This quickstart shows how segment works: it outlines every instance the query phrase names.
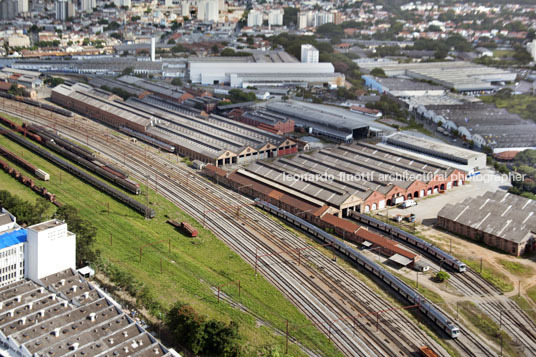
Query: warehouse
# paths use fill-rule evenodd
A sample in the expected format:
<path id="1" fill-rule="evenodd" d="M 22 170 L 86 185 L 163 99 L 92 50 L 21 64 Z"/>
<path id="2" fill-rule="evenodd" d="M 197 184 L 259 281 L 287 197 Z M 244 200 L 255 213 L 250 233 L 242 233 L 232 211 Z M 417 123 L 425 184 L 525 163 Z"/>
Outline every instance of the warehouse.
<path id="1" fill-rule="evenodd" d="M 88 83 L 92 86 L 96 88 L 105 89 L 109 88 L 112 90 L 116 88 L 119 88 L 125 91 L 131 95 L 142 98 L 146 95 L 150 94 L 150 92 L 140 88 L 124 83 L 112 78 L 108 78 L 100 76 L 95 76 L 93 77 L 89 77 Z"/>
<path id="2" fill-rule="evenodd" d="M 405 98 L 419 96 L 439 96 L 444 95 L 446 91 L 444 87 L 429 84 L 429 83 L 400 78 L 383 78 L 366 75 L 361 76 L 365 81 L 365 85 L 371 89 L 377 91 L 381 94 L 387 93 L 395 97 Z"/>
<path id="3" fill-rule="evenodd" d="M 176 86 L 162 82 L 155 82 L 132 76 L 123 76 L 118 78 L 118 82 L 119 81 L 128 85 L 139 87 L 146 91 L 151 93 L 164 99 L 169 101 L 181 103 L 190 98 L 194 98 L 194 96 L 184 91 L 180 88 Z"/>
<path id="4" fill-rule="evenodd" d="M 155 124 L 155 120 L 152 116 L 128 107 L 118 101 L 111 101 L 115 97 L 110 93 L 105 91 L 94 89 L 89 86 L 81 84 L 76 84 L 72 86 L 61 84 L 52 89 L 51 100 L 55 103 L 86 116 L 106 123 L 117 128 L 121 126 L 125 126 L 131 129 L 144 133 L 148 127 Z"/>
<path id="5" fill-rule="evenodd" d="M 488 146 L 497 152 L 507 150 L 531 148 L 536 147 L 536 123 L 528 120 L 522 119 L 519 115 L 510 113 L 503 108 L 496 108 L 493 104 L 479 103 L 467 103 L 458 105 L 436 105 L 420 106 L 414 111 L 418 118 L 429 120 L 437 124 L 441 123 L 441 126 L 448 131 L 457 131 L 460 136 L 468 141 L 473 141 L 476 147 Z"/>
<path id="6" fill-rule="evenodd" d="M 470 174 L 486 167 L 486 154 L 479 152 L 465 149 L 443 143 L 438 141 L 434 141 L 417 136 L 411 136 L 400 133 L 394 133 L 382 138 L 382 143 L 393 149 L 400 149 L 415 155 L 422 155 L 428 158 L 440 160 L 448 165 L 454 166 Z"/>
<path id="7" fill-rule="evenodd" d="M 419 80 L 431 81 L 439 85 L 462 92 L 476 93 L 493 91 L 496 88 L 495 83 L 504 82 L 510 82 L 516 80 L 516 73 L 501 69 L 479 65 L 464 61 L 444 62 L 399 63 L 395 62 L 382 62 L 372 61 L 370 62 L 359 63 L 360 67 L 369 72 L 375 68 L 381 68 L 388 77 L 398 77 L 396 76 L 409 77 Z"/>
<path id="8" fill-rule="evenodd" d="M 235 110 L 230 113 L 229 117 L 246 124 L 254 126 L 267 131 L 276 132 L 283 134 L 294 132 L 295 126 L 294 120 L 291 119 L 283 115 L 269 112 L 261 109 L 244 112 L 241 110 Z"/>
<path id="9" fill-rule="evenodd" d="M 329 111 L 319 106 L 312 106 L 296 101 L 273 101 L 266 104 L 266 112 L 290 118 L 294 121 L 295 126 L 306 129 L 309 133 L 336 141 L 349 143 L 356 139 L 365 138 L 369 136 L 369 128 L 372 121 L 371 119 L 363 115 L 346 111 L 344 116 Z"/>
<path id="10" fill-rule="evenodd" d="M 175 146 L 178 154 L 220 166 L 232 164 L 239 164 L 267 158 L 271 158 L 296 153 L 298 149 L 295 142 L 282 136 L 267 132 L 220 116 L 212 115 L 202 118 L 174 111 L 148 101 L 130 98 L 124 105 L 135 110 L 140 111 L 156 119 L 157 123 L 147 130 L 146 134 Z"/>
<path id="11" fill-rule="evenodd" d="M 470 197 L 457 204 L 447 204 L 438 214 L 437 222 L 438 226 L 451 232 L 471 239 L 501 250 L 515 256 L 519 256 L 534 249 L 536 236 L 536 217 L 534 213 L 536 209 L 536 201 L 516 195 L 501 191 L 487 192 L 483 195 L 476 197 Z"/>
<path id="12" fill-rule="evenodd" d="M 319 207 L 326 205 L 339 216 L 347 216 L 350 210 L 366 212 L 397 204 L 406 199 L 413 199 L 431 195 L 463 184 L 465 180 L 465 172 L 382 147 L 364 143 L 359 143 L 321 150 L 311 154 L 299 154 L 291 158 L 279 158 L 273 161 L 261 161 L 250 164 L 244 169 L 238 169 L 232 174 L 244 177 L 305 201 Z"/>
<path id="13" fill-rule="evenodd" d="M 236 88 L 238 87 L 245 88 L 252 85 L 280 85 L 301 83 L 339 86 L 344 83 L 344 75 L 335 72 L 333 65 L 330 63 L 274 63 L 252 62 L 224 62 L 220 60 L 210 61 L 192 61 L 189 62 L 190 78 L 191 82 L 206 85 L 224 84 Z"/>

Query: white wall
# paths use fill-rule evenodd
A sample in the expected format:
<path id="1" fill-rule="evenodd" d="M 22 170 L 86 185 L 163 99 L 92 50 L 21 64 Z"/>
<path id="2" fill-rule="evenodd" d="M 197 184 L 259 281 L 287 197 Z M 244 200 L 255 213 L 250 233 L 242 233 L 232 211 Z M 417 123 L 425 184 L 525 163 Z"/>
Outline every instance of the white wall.
<path id="1" fill-rule="evenodd" d="M 46 276 L 71 268 L 75 269 L 76 239 L 75 235 L 67 231 L 67 224 L 61 221 L 54 220 L 32 226 L 27 229 L 27 244 L 25 252 L 25 267 L 26 277 L 34 281 Z M 45 225 L 50 228 L 41 229 Z"/>

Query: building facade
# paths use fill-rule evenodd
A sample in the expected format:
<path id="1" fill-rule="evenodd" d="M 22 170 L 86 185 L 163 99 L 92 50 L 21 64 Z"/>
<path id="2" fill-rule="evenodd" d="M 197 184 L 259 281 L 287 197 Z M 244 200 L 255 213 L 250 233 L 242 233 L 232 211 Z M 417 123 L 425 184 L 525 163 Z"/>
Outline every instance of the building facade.
<path id="1" fill-rule="evenodd" d="M 301 46 L 301 62 L 304 63 L 318 63 L 319 61 L 319 51 L 313 46 L 309 44 L 304 44 L 302 45 Z"/>

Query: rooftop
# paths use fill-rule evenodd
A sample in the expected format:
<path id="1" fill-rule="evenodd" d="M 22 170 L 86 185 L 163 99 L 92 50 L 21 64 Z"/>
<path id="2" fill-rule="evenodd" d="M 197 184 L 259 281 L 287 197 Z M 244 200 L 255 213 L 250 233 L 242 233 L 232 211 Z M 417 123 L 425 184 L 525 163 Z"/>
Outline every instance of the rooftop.
<path id="1" fill-rule="evenodd" d="M 113 356 L 137 355 L 142 356 L 179 356 L 175 351 L 167 349 L 132 319 L 112 300 L 71 270 L 66 270 L 41 279 L 44 287 L 26 279 L 0 288 L 0 341 L 11 350 L 17 346 L 17 353 L 21 347 L 25 349 L 31 354 L 38 356 L 94 356 L 98 355 Z"/>
<path id="2" fill-rule="evenodd" d="M 462 202 L 455 204 L 447 204 L 438 214 L 438 216 L 501 238 L 510 241 L 517 243 L 522 243 L 530 238 L 536 230 L 536 201 L 502 191 L 488 192 L 480 196 L 467 198 Z"/>
<path id="3" fill-rule="evenodd" d="M 28 229 L 30 229 L 34 231 L 39 232 L 64 224 L 66 223 L 64 222 L 56 219 L 52 219 L 52 220 L 47 221 L 28 227 Z"/>

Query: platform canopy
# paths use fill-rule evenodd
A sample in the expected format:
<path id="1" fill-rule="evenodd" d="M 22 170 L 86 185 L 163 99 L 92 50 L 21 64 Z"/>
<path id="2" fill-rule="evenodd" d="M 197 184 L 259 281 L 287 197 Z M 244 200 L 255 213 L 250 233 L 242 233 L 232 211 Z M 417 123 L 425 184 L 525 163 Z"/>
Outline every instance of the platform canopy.
<path id="1" fill-rule="evenodd" d="M 412 260 L 405 257 L 399 254 L 395 254 L 388 259 L 392 261 L 393 261 L 403 266 L 406 266 L 412 262 Z"/>

